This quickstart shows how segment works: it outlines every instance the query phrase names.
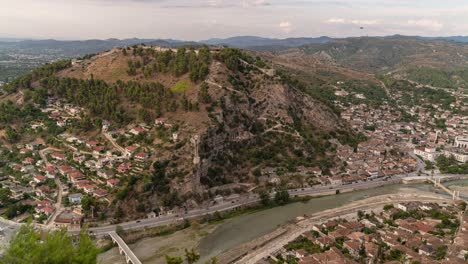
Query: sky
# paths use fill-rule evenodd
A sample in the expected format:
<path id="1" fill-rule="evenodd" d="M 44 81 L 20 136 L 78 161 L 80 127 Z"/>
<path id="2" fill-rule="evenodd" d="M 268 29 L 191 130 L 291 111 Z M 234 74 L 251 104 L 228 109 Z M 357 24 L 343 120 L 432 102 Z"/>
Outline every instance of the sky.
<path id="1" fill-rule="evenodd" d="M 364 36 L 381 36 L 397 34 L 407 35 L 438 36 L 468 35 L 468 0 L 283 0 L 0 0 L 0 37 L 73 39 L 142 38 L 168 38 L 184 40 L 199 40 L 250 35 L 279 38 L 328 36 L 335 37 Z"/>

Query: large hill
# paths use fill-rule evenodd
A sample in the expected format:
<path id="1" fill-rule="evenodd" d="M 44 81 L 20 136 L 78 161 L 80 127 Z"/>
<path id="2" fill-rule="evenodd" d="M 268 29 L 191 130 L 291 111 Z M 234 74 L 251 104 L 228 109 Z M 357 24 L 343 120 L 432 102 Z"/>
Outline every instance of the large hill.
<path id="1" fill-rule="evenodd" d="M 444 68 L 453 67 L 464 67 L 468 66 L 467 58 L 468 54 L 468 45 L 462 43 L 450 42 L 442 40 L 423 40 L 416 38 L 399 36 L 390 38 L 367 38 L 367 37 L 338 40 L 320 45 L 307 45 L 301 48 L 306 54 L 316 54 L 328 57 L 342 64 L 359 69 L 366 69 L 373 72 L 383 72 L 400 67 L 408 67 L 423 66 Z"/>
<path id="2" fill-rule="evenodd" d="M 430 85 L 441 87 L 468 87 L 468 45 L 464 43 L 437 39 L 431 40 L 414 37 L 395 36 L 393 37 L 378 38 L 372 37 L 350 38 L 331 41 L 323 44 L 310 44 L 295 48 L 272 53 L 274 60 L 281 60 L 294 67 L 313 65 L 307 69 L 320 67 L 323 71 L 335 67 L 341 68 L 340 72 L 346 72 L 355 71 L 356 78 L 361 78 L 363 73 L 374 75 L 391 75 L 397 78 L 403 78 Z"/>
<path id="3" fill-rule="evenodd" d="M 331 167 L 336 167 L 335 147 L 341 144 L 355 146 L 365 137 L 356 133 L 339 115 L 340 111 L 337 102 L 344 106 L 357 105 L 380 106 L 393 103 L 390 88 L 386 87 L 384 75 L 424 82 L 443 87 L 455 87 L 466 84 L 466 48 L 464 44 L 438 40 L 423 40 L 416 38 L 397 37 L 393 38 L 362 38 L 339 40 L 276 51 L 244 51 L 239 49 L 218 47 L 178 48 L 145 45 L 117 48 L 76 59 L 61 61 L 45 65 L 9 83 L 1 99 L 0 131 L 5 145 L 23 143 L 38 139 L 65 150 L 62 138 L 70 136 L 98 142 L 116 158 L 117 166 L 125 165 L 121 157 L 128 148 L 141 152 L 146 163 L 137 166 L 133 173 L 122 178 L 124 188 L 112 194 L 127 215 L 136 214 L 137 205 L 145 201 L 143 208 L 172 207 L 186 201 L 197 204 L 212 195 L 246 191 L 275 184 L 301 186 L 304 179 L 297 173 L 297 168 L 320 169 L 326 175 Z M 74 106 L 82 107 L 83 111 L 74 120 L 65 120 L 65 126 L 57 127 L 57 115 L 46 111 L 76 110 Z M 44 130 L 32 131 L 29 127 L 32 122 L 42 124 Z M 351 94 L 344 97 L 336 94 Z"/>
<path id="4" fill-rule="evenodd" d="M 356 146 L 359 138 L 337 114 L 324 102 L 309 94 L 283 72 L 279 74 L 259 56 L 255 58 L 243 51 L 229 48 L 217 49 L 201 48 L 197 50 L 164 48 L 151 46 L 137 46 L 130 48 L 115 48 L 106 52 L 71 61 L 61 61 L 44 66 L 12 82 L 5 88 L 12 96 L 21 97 L 22 107 L 31 107 L 30 102 L 44 109 L 52 97 L 85 108 L 79 122 L 69 124 L 65 132 L 89 138 L 104 138 L 100 135 L 101 125 L 109 123 L 109 133 L 115 135 L 117 143 L 123 148 L 134 146 L 152 154 L 151 166 L 144 168 L 138 177 L 120 198 L 127 202 L 122 204 L 128 213 L 135 209 L 137 200 L 149 201 L 151 209 L 160 204 L 172 206 L 179 201 L 174 195 L 183 195 L 187 198 L 199 198 L 208 191 L 226 191 L 265 183 L 265 179 L 260 179 L 258 171 L 270 166 L 283 169 L 285 175 L 299 166 L 319 167 L 326 172 L 333 164 L 332 141 Z M 3 119 L 3 125 L 13 124 L 19 134 L 27 124 L 22 119 L 9 116 L 8 120 Z M 127 132 L 136 127 L 145 128 L 144 136 L 132 136 Z M 20 142 L 22 137 L 32 140 L 32 134 L 22 134 L 13 139 Z M 42 134 L 49 141 L 54 140 L 56 133 Z M 287 179 L 290 185 L 302 179 Z M 164 126 L 155 126 L 155 120 L 159 120 Z"/>

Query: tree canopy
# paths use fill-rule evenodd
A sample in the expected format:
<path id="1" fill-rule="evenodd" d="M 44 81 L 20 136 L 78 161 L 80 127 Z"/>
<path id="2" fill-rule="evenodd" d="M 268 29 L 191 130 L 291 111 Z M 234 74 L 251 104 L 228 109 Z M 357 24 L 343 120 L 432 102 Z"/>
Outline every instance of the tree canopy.
<path id="1" fill-rule="evenodd" d="M 65 263 L 88 264 L 92 264 L 97 263 L 97 256 L 99 251 L 94 242 L 88 235 L 83 232 L 79 235 L 77 239 L 67 234 L 66 230 L 57 231 L 53 231 L 41 233 L 37 231 L 30 225 L 23 225 L 18 231 L 12 239 L 9 245 L 0 259 L 0 263 L 11 264 L 24 264 L 28 263 L 43 264 L 61 264 Z"/>

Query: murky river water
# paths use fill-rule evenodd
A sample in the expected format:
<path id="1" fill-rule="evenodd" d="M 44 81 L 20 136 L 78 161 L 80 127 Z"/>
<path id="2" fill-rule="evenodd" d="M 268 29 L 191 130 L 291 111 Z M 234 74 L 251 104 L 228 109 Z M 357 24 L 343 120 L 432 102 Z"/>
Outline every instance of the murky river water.
<path id="1" fill-rule="evenodd" d="M 394 185 L 361 191 L 330 196 L 321 197 L 312 199 L 307 202 L 300 202 L 291 204 L 233 218 L 228 220 L 220 226 L 212 233 L 206 236 L 201 242 L 198 249 L 202 256 L 206 259 L 212 256 L 216 256 L 224 251 L 268 233 L 272 231 L 279 226 L 287 222 L 305 214 L 310 214 L 342 206 L 352 202 L 374 196 L 389 194 L 404 193 L 410 192 L 415 189 L 426 191 L 432 191 L 431 185 L 417 184 L 414 185 Z"/>
<path id="2" fill-rule="evenodd" d="M 306 202 L 300 202 L 287 205 L 240 216 L 227 220 L 216 228 L 216 230 L 209 234 L 201 240 L 198 249 L 203 258 L 197 263 L 203 263 L 211 257 L 218 255 L 227 250 L 273 231 L 279 226 L 287 222 L 305 214 L 311 214 L 325 210 L 338 207 L 360 200 L 371 197 L 388 194 L 407 193 L 415 192 L 417 190 L 421 191 L 434 192 L 446 195 L 439 189 L 435 189 L 431 184 L 414 184 L 408 185 L 398 184 L 372 189 L 336 195 L 314 198 Z M 468 180 L 452 181 L 443 184 L 447 186 L 468 184 Z M 168 245 L 176 248 L 179 245 Z M 166 239 L 162 236 L 161 239 Z"/>

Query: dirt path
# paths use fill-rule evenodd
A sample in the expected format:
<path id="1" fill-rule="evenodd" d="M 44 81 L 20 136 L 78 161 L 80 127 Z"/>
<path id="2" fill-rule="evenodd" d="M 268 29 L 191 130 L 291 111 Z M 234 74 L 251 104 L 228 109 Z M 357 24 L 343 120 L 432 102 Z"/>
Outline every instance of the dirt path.
<path id="1" fill-rule="evenodd" d="M 112 137 L 111 135 L 106 132 L 102 132 L 102 136 L 103 134 L 105 138 L 119 151 L 120 151 L 122 156 L 125 155 L 125 149 L 119 145 L 115 141 Z"/>

